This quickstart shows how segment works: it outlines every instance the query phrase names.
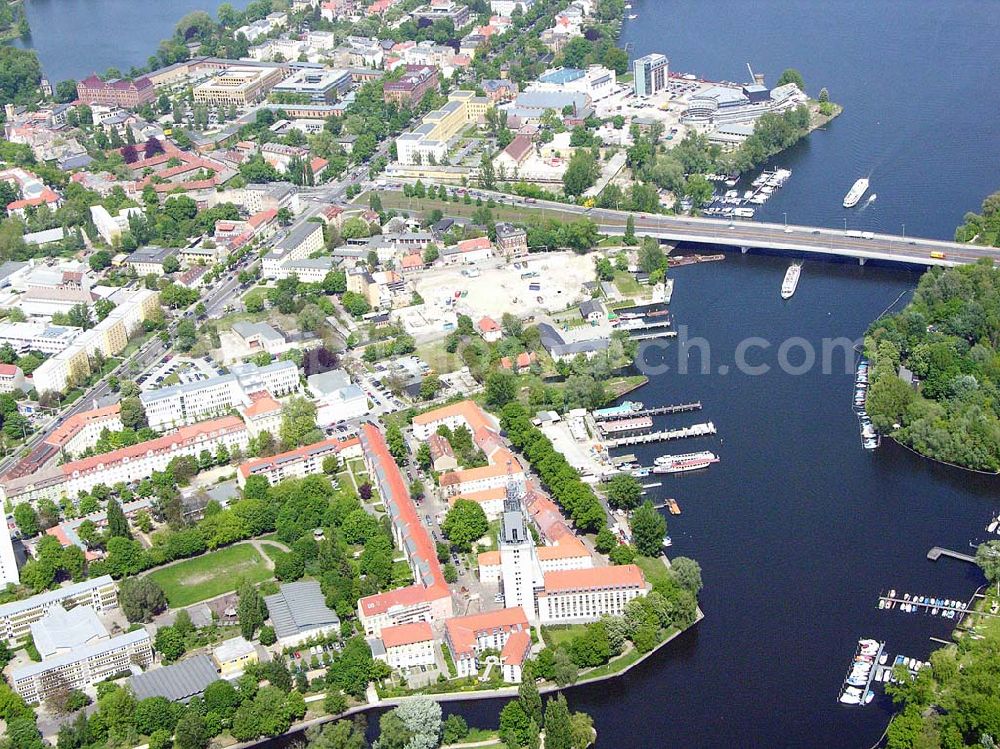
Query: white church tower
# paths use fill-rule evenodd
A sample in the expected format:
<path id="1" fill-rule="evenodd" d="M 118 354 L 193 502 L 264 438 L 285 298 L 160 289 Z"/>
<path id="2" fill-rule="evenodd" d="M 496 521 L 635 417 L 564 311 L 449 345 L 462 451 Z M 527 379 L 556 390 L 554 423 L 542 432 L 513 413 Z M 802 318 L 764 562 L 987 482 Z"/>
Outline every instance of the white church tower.
<path id="1" fill-rule="evenodd" d="M 538 619 L 536 595 L 544 586 L 543 574 L 535 550 L 534 540 L 526 522 L 521 500 L 523 489 L 514 478 L 509 476 L 499 539 L 502 590 L 505 608 L 521 606 L 530 624 L 536 624 Z"/>

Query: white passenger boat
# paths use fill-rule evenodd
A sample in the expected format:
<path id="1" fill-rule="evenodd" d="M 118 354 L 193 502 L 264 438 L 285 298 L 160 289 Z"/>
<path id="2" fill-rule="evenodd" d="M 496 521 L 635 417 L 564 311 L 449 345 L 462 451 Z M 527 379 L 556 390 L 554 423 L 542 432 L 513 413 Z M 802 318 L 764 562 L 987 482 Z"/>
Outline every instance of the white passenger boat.
<path id="1" fill-rule="evenodd" d="M 794 294 L 798 284 L 801 273 L 801 263 L 793 263 L 787 270 L 781 288 L 781 295 L 782 299 L 789 299 Z"/>
<path id="2" fill-rule="evenodd" d="M 843 200 L 843 207 L 850 208 L 856 206 L 869 187 L 869 180 L 866 178 L 861 178 L 856 181 Z"/>

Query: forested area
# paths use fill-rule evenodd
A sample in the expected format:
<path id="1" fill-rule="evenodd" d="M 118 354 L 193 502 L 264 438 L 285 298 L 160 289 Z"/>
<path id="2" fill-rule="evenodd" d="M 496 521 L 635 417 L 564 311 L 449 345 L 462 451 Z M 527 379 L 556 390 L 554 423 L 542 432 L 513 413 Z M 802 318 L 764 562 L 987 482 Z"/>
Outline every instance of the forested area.
<path id="1" fill-rule="evenodd" d="M 923 276 L 912 300 L 900 313 L 882 318 L 873 325 L 866 336 L 865 349 L 874 366 L 866 407 L 876 428 L 929 457 L 980 470 L 1000 472 L 1000 316 L 1000 272 L 988 261 L 947 270 L 933 269 Z M 912 372 L 915 380 L 913 387 L 898 376 L 900 364 Z"/>
<path id="2" fill-rule="evenodd" d="M 1000 192 L 996 192 L 985 198 L 982 204 L 981 214 L 970 212 L 965 215 L 963 224 L 957 228 L 955 235 L 956 242 L 974 242 L 978 244 L 989 246 L 1000 246 Z"/>

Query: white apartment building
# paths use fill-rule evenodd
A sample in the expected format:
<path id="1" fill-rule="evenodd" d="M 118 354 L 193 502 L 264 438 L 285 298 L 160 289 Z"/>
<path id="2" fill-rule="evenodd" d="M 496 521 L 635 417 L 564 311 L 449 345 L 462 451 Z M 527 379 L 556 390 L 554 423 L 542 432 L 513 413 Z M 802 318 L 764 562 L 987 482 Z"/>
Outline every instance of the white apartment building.
<path id="1" fill-rule="evenodd" d="M 479 670 L 479 655 L 485 650 L 493 650 L 502 651 L 511 636 L 519 632 L 528 633 L 529 624 L 521 607 L 500 609 L 502 610 L 466 616 L 449 618 L 445 623 L 445 643 L 451 652 L 459 678 L 476 675 Z"/>
<path id="2" fill-rule="evenodd" d="M 272 183 L 256 183 L 248 184 L 242 191 L 242 195 L 233 202 L 242 202 L 247 212 L 252 216 L 267 210 L 277 211 L 286 208 L 294 214 L 298 214 L 302 208 L 299 199 L 298 189 L 294 184 L 286 182 L 274 182 Z"/>
<path id="3" fill-rule="evenodd" d="M 159 292 L 146 289 L 133 291 L 118 291 L 109 298 L 117 305 L 106 317 L 93 328 L 76 336 L 71 343 L 41 364 L 32 375 L 33 384 L 37 392 L 64 391 L 66 387 L 91 373 L 90 358 L 99 352 L 105 357 L 114 356 L 126 348 L 129 339 L 146 319 L 150 318 L 159 307 Z"/>
<path id="4" fill-rule="evenodd" d="M 360 442 L 357 438 L 342 440 L 333 438 L 275 455 L 245 462 L 239 468 L 237 475 L 238 484 L 242 487 L 250 476 L 263 475 L 271 484 L 275 484 L 287 478 L 299 478 L 310 475 L 321 474 L 323 461 L 327 456 L 334 456 L 343 459 L 362 457 Z"/>
<path id="5" fill-rule="evenodd" d="M 393 669 L 405 669 L 436 664 L 435 641 L 433 632 L 429 624 L 425 622 L 414 623 L 382 628 L 380 638 L 373 638 L 369 643 L 374 657 L 383 661 Z"/>
<path id="6" fill-rule="evenodd" d="M 102 205 L 95 205 L 90 208 L 92 220 L 101 238 L 109 245 L 113 244 L 129 226 L 129 219 L 134 215 L 140 215 L 144 213 L 144 209 L 140 207 L 124 207 L 114 217 Z"/>
<path id="7" fill-rule="evenodd" d="M 13 602 L 0 606 L 0 638 L 12 642 L 29 634 L 31 624 L 43 618 L 48 611 L 56 606 L 71 608 L 75 606 L 89 606 L 99 613 L 112 610 L 118 607 L 117 584 L 109 575 L 99 577 L 72 584 L 42 593 L 27 599 Z"/>
<path id="8" fill-rule="evenodd" d="M 5 322 L 0 325 L 0 346 L 9 343 L 19 354 L 28 351 L 37 351 L 47 354 L 55 354 L 64 349 L 82 332 L 82 328 L 49 325 L 41 322 Z"/>
<path id="9" fill-rule="evenodd" d="M 560 624 L 583 623 L 595 621 L 606 615 L 623 616 L 625 606 L 630 600 L 648 593 L 651 587 L 646 581 L 640 568 L 634 564 L 586 569 L 550 572 L 544 575 L 544 589 L 537 596 L 538 619 L 541 624 Z"/>
<path id="10" fill-rule="evenodd" d="M 32 624 L 31 631 L 43 660 L 11 671 L 11 682 L 14 689 L 28 703 L 40 703 L 57 691 L 64 689 L 84 689 L 116 673 L 128 670 L 135 665 L 145 669 L 153 662 L 152 642 L 146 630 L 141 628 L 115 637 L 109 635 L 91 607 L 74 608 L 71 613 L 56 605 L 43 619 Z"/>
<path id="11" fill-rule="evenodd" d="M 224 414 L 233 409 L 251 406 L 250 393 L 266 391 L 276 398 L 297 391 L 299 383 L 299 370 L 292 361 L 277 361 L 262 367 L 251 363 L 233 366 L 229 374 L 204 380 L 162 388 L 140 394 L 140 400 L 145 410 L 150 428 L 162 431 L 169 428 L 194 423 L 203 419 Z"/>
<path id="12" fill-rule="evenodd" d="M 112 486 L 119 482 L 129 483 L 149 477 L 154 471 L 163 471 L 174 458 L 182 456 L 198 456 L 204 449 L 214 454 L 222 444 L 230 451 L 234 448 L 246 449 L 249 433 L 243 421 L 234 415 L 185 427 L 152 440 L 110 452 L 40 470 L 27 476 L 0 481 L 0 499 L 9 501 L 13 504 L 50 499 L 58 503 L 63 497 L 75 497 L 82 491 L 89 491 L 98 484 Z"/>
<path id="13" fill-rule="evenodd" d="M 322 224 L 304 221 L 289 231 L 287 235 L 277 242 L 269 253 L 264 256 L 262 263 L 263 275 L 268 278 L 277 278 L 282 265 L 289 261 L 301 260 L 307 258 L 310 254 L 324 249 L 324 242 Z"/>

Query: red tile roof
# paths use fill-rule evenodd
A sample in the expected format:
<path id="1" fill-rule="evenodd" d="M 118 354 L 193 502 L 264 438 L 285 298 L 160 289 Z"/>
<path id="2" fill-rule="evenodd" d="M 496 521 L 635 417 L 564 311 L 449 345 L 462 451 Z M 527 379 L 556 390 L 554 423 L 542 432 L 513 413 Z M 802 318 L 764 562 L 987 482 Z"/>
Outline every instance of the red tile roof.
<path id="1" fill-rule="evenodd" d="M 177 446 L 206 437 L 244 430 L 245 426 L 242 420 L 234 415 L 183 427 L 174 432 L 151 440 L 110 452 L 67 463 L 61 466 L 62 473 L 67 476 L 101 468 L 108 468 L 113 464 L 128 459 L 144 457 L 148 452 L 157 452 L 170 450 Z"/>
<path id="2" fill-rule="evenodd" d="M 470 431 L 474 432 L 481 427 L 496 429 L 496 422 L 473 401 L 469 400 L 463 400 L 418 415 L 413 418 L 412 423 L 422 425 L 430 425 L 451 418 L 460 418 L 464 420 Z"/>
<path id="3" fill-rule="evenodd" d="M 544 592 L 539 595 L 574 591 L 586 591 L 622 588 L 640 588 L 645 586 L 645 579 L 641 569 L 635 564 L 617 566 L 599 567 L 586 569 L 553 571 L 544 574 Z"/>
<path id="4" fill-rule="evenodd" d="M 386 649 L 434 640 L 433 633 L 429 624 L 425 622 L 417 622 L 382 628 L 380 636 Z"/>
<path id="5" fill-rule="evenodd" d="M 90 423 L 104 421 L 117 416 L 120 411 L 120 404 L 116 403 L 110 406 L 77 413 L 63 421 L 45 440 L 46 443 L 60 447 L 73 438 L 82 429 Z"/>
<path id="6" fill-rule="evenodd" d="M 519 606 L 484 613 L 448 619 L 445 624 L 447 635 L 452 649 L 458 657 L 474 655 L 477 637 L 482 633 L 497 631 L 519 631 L 528 629 L 528 623 L 523 609 Z"/>
<path id="7" fill-rule="evenodd" d="M 479 330 L 484 333 L 497 332 L 501 331 L 501 326 L 496 321 L 489 317 L 484 317 L 478 321 Z"/>
<path id="8" fill-rule="evenodd" d="M 375 465 L 375 472 L 381 479 L 382 500 L 393 505 L 392 520 L 400 534 L 412 544 L 412 563 L 425 570 L 430 579 L 426 588 L 422 580 L 408 587 L 366 597 L 359 600 L 359 610 L 364 616 L 369 617 L 385 613 L 395 606 L 408 606 L 444 598 L 450 599 L 450 593 L 437 557 L 436 547 L 427 530 L 420 522 L 420 518 L 398 466 L 390 453 L 384 436 L 377 426 L 365 422 L 361 428 L 361 441 L 368 460 Z"/>
<path id="9" fill-rule="evenodd" d="M 292 461 L 299 460 L 311 454 L 329 449 L 337 453 L 359 444 L 359 438 L 355 437 L 347 440 L 333 438 L 301 447 L 295 450 L 285 452 L 274 455 L 245 462 L 239 466 L 239 471 L 244 477 L 248 477 L 258 469 L 269 470 L 279 463 L 286 464 Z"/>
<path id="10" fill-rule="evenodd" d="M 524 631 L 517 631 L 510 635 L 501 652 L 501 658 L 505 665 L 521 665 L 527 657 L 530 652 L 531 646 L 531 640 L 529 634 Z"/>
<path id="11" fill-rule="evenodd" d="M 467 252 L 487 249 L 491 249 L 491 243 L 488 237 L 478 237 L 460 241 L 455 245 L 459 252 Z"/>

